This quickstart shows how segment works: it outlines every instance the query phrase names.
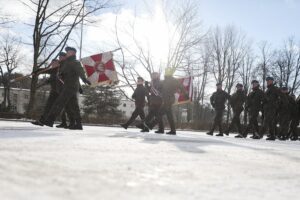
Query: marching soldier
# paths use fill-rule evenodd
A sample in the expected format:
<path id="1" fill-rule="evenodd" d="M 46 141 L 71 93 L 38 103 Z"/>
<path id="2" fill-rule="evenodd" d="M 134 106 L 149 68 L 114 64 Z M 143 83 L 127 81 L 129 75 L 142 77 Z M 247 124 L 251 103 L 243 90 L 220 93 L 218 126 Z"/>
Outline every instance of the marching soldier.
<path id="1" fill-rule="evenodd" d="M 135 109 L 131 117 L 126 123 L 120 125 L 125 129 L 127 129 L 130 124 L 139 116 L 140 116 L 141 120 L 144 120 L 145 118 L 144 108 L 145 106 L 145 97 L 149 98 L 148 97 L 148 93 L 145 87 L 144 86 L 144 80 L 142 77 L 138 77 L 137 80 L 137 87 L 134 92 L 132 96 L 132 97 L 135 101 Z"/>
<path id="2" fill-rule="evenodd" d="M 50 74 L 50 76 L 48 80 L 47 79 L 46 84 L 50 84 L 50 91 L 49 96 L 46 103 L 43 113 L 40 118 L 40 119 L 34 122 L 31 123 L 35 125 L 43 126 L 43 122 L 45 122 L 47 114 L 48 114 L 52 106 L 56 99 L 59 95 L 60 91 L 60 87 L 61 83 L 58 77 L 59 67 L 60 67 L 62 62 L 66 59 L 66 53 L 62 52 L 61 52 L 59 54 L 59 60 L 53 60 L 51 65 L 52 69 L 50 69 L 44 72 L 40 73 L 38 73 L 42 71 L 45 69 L 40 69 L 35 72 L 35 73 L 40 74 L 46 74 L 44 73 Z"/>
<path id="3" fill-rule="evenodd" d="M 280 100 L 282 100 L 283 104 L 286 104 L 286 98 L 281 97 L 283 96 L 283 95 L 279 89 L 274 85 L 274 80 L 271 76 L 266 78 L 267 84 L 267 89 L 264 96 L 263 111 L 264 109 L 264 118 L 261 129 L 259 135 L 254 136 L 253 139 L 261 139 L 268 129 L 269 131 L 269 135 L 266 140 L 275 140 L 276 138 L 275 134 L 276 122 L 276 118 L 279 106 Z"/>
<path id="4" fill-rule="evenodd" d="M 149 103 L 149 112 L 145 119 L 143 124 L 141 124 L 137 125 L 137 127 L 142 129 L 141 132 L 149 132 L 149 129 L 153 129 L 154 126 L 158 123 L 159 128 L 158 129 L 158 130 L 154 132 L 158 134 L 163 134 L 164 132 L 164 125 L 162 120 L 158 121 L 161 107 L 162 105 L 162 83 L 160 79 L 160 74 L 156 72 L 155 72 L 151 74 L 152 81 L 151 79 L 151 83 L 150 87 L 146 81 L 146 88 L 148 92 L 149 94 L 150 92 Z"/>
<path id="5" fill-rule="evenodd" d="M 237 129 L 239 134 L 242 134 L 242 129 L 240 121 L 240 115 L 243 110 L 244 110 L 244 106 L 243 108 L 245 102 L 246 96 L 244 92 L 243 85 L 239 83 L 236 86 L 237 89 L 235 93 L 231 96 L 229 101 L 230 103 L 230 105 L 233 111 L 233 116 L 232 121 L 229 126 L 225 134 L 229 136 L 229 132 L 236 126 Z M 237 135 L 236 137 L 238 137 Z"/>
<path id="6" fill-rule="evenodd" d="M 291 119 L 292 109 L 294 109 L 297 107 L 294 107 L 296 103 L 294 103 L 292 98 L 289 94 L 288 88 L 286 87 L 282 87 L 281 90 L 282 94 L 283 94 L 281 98 L 280 99 L 279 104 L 278 115 L 279 123 L 280 127 L 278 137 L 279 140 L 284 140 L 288 139 L 288 132 L 289 126 Z"/>
<path id="7" fill-rule="evenodd" d="M 259 112 L 262 111 L 264 95 L 264 93 L 260 88 L 259 82 L 256 80 L 254 80 L 251 82 L 252 86 L 252 91 L 248 94 L 246 102 L 245 109 L 246 110 L 249 117 L 249 123 L 246 128 L 243 134 L 236 136 L 238 138 L 246 138 L 250 129 L 252 129 L 253 133 L 252 139 L 255 135 L 257 135 L 259 134 L 259 130 L 258 121 L 257 119 L 259 115 Z"/>
<path id="8" fill-rule="evenodd" d="M 84 71 L 80 62 L 76 58 L 76 49 L 72 47 L 66 47 L 67 57 L 64 63 L 60 72 L 63 83 L 62 91 L 61 92 L 51 108 L 47 117 L 47 119 L 43 124 L 52 127 L 56 118 L 61 112 L 65 108 L 70 111 L 76 123 L 69 129 L 74 129 L 82 130 L 80 111 L 78 102 L 77 93 L 79 90 L 80 83 L 78 82 L 80 77 L 83 81 L 83 82 L 89 85 L 91 84 L 86 78 Z"/>
<path id="9" fill-rule="evenodd" d="M 160 113 L 158 116 L 158 122 L 162 121 L 163 114 L 164 115 L 166 115 L 170 126 L 170 131 L 165 134 L 173 135 L 176 135 L 176 129 L 174 120 L 172 107 L 175 102 L 175 94 L 178 90 L 183 93 L 184 93 L 186 99 L 188 99 L 189 98 L 185 90 L 185 89 L 181 83 L 172 76 L 174 72 L 172 68 L 166 68 L 165 73 L 165 78 L 162 83 L 162 97 L 163 103 L 161 108 Z"/>
<path id="10" fill-rule="evenodd" d="M 212 106 L 215 110 L 215 116 L 213 124 L 211 130 L 206 134 L 211 135 L 213 135 L 213 133 L 216 127 L 218 126 L 219 128 L 219 134 L 215 135 L 218 136 L 223 136 L 222 122 L 223 118 L 223 114 L 225 109 L 225 105 L 226 101 L 230 98 L 230 95 L 222 89 L 222 84 L 220 83 L 216 83 L 217 91 L 213 93 L 211 97 L 210 98 L 210 102 Z"/>
<path id="11" fill-rule="evenodd" d="M 300 104 L 300 98 L 298 97 L 296 101 L 295 96 L 296 95 L 291 95 L 290 101 L 293 100 L 293 102 L 290 102 L 290 104 L 295 106 L 291 107 L 291 122 L 289 132 L 288 134 L 291 140 L 294 141 L 298 140 L 299 136 L 298 137 L 298 132 L 297 128 L 299 124 Z"/>

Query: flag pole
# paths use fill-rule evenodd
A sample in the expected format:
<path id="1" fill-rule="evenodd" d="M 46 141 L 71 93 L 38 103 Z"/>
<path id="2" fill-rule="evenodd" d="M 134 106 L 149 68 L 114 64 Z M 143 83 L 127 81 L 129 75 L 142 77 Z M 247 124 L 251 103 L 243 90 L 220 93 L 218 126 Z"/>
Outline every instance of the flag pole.
<path id="1" fill-rule="evenodd" d="M 82 47 L 83 45 L 82 46 L 83 40 L 83 27 L 84 23 L 83 25 L 84 21 L 84 10 L 85 6 L 83 5 L 85 5 L 85 1 L 83 2 L 82 17 L 81 27 L 80 42 L 80 50 L 79 59 L 83 58 L 82 57 Z"/>

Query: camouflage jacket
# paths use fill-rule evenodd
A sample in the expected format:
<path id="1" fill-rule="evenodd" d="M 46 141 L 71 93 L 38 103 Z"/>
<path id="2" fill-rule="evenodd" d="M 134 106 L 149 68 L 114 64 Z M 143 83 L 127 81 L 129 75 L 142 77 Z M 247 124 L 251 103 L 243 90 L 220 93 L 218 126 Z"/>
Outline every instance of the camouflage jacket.
<path id="1" fill-rule="evenodd" d="M 210 102 L 213 108 L 217 110 L 223 110 L 225 109 L 225 105 L 226 101 L 230 98 L 230 95 L 226 92 L 222 90 L 216 90 L 218 91 L 214 92 L 210 98 Z"/>

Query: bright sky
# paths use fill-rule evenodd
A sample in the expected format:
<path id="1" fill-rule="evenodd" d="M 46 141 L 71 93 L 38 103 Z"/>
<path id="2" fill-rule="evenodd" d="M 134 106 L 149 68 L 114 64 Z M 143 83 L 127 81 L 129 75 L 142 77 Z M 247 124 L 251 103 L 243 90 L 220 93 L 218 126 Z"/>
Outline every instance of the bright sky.
<path id="1" fill-rule="evenodd" d="M 224 26 L 229 24 L 234 25 L 243 31 L 256 43 L 265 40 L 269 41 L 273 46 L 277 46 L 281 44 L 283 40 L 290 36 L 295 36 L 299 41 L 300 29 L 300 0 L 219 0 L 194 0 L 199 6 L 199 16 L 203 23 L 205 29 L 217 25 Z M 98 22 L 92 27 L 86 27 L 84 33 L 84 48 L 83 57 L 101 51 L 112 50 L 116 45 L 114 34 L 114 26 L 117 12 L 120 29 L 125 31 L 128 26 L 128 21 L 132 20 L 136 12 L 137 30 L 135 34 L 141 38 L 147 38 L 149 47 L 159 62 L 166 53 L 167 49 L 166 40 L 169 36 L 166 29 L 166 25 L 161 19 L 163 16 L 161 8 L 158 5 L 159 0 L 122 0 L 118 1 L 114 1 L 122 6 L 108 10 L 100 16 L 96 17 Z M 14 15 L 19 21 L 13 28 L 14 33 L 22 38 L 24 42 L 31 42 L 31 28 L 23 24 L 23 22 L 32 23 L 34 15 L 17 0 L 0 0 L 2 11 Z M 28 56 L 28 60 L 30 60 L 31 46 L 25 45 L 23 50 Z M 128 41 L 129 34 L 121 33 L 120 37 L 122 41 Z M 155 11 L 153 15 L 149 15 L 147 9 L 152 9 Z"/>

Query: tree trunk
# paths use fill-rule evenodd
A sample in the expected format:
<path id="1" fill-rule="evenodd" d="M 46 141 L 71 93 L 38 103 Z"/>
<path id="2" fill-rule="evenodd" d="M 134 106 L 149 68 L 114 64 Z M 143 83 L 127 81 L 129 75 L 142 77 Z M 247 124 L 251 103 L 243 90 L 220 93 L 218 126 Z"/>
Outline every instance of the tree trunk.
<path id="1" fill-rule="evenodd" d="M 38 80 L 38 76 L 34 75 L 32 77 L 30 91 L 30 97 L 26 113 L 27 118 L 32 118 L 32 114 L 33 114 L 32 112 L 35 101 L 36 87 Z"/>

